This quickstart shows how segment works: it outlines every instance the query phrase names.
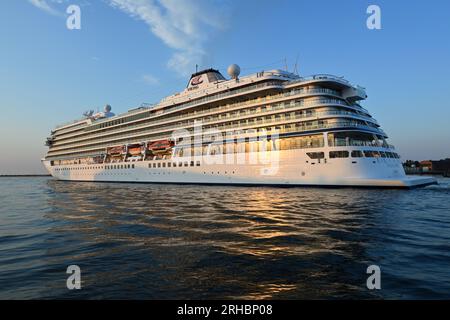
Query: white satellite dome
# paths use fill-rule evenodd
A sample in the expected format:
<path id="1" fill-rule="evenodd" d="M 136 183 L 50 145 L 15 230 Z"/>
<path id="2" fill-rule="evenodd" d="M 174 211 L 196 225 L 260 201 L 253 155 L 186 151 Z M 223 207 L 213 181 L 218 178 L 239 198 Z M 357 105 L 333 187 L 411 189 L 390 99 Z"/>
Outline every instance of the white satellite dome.
<path id="1" fill-rule="evenodd" d="M 111 111 L 111 107 L 108 103 L 104 108 L 104 112 L 107 113 L 109 113 Z"/>
<path id="2" fill-rule="evenodd" d="M 237 79 L 240 73 L 240 67 L 236 64 L 232 64 L 227 68 L 227 72 L 229 76 L 233 79 Z"/>

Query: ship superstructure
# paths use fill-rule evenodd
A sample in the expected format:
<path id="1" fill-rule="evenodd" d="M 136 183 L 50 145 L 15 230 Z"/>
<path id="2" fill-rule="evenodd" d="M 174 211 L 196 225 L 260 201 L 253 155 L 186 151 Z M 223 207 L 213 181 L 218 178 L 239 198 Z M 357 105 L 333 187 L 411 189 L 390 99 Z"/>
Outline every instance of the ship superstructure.
<path id="1" fill-rule="evenodd" d="M 303 77 L 281 70 L 264 71 L 239 78 L 239 66 L 233 65 L 228 69 L 231 79 L 226 79 L 218 70 L 208 69 L 192 75 L 185 90 L 165 98 L 156 105 L 143 105 L 126 113 L 114 115 L 108 105 L 102 113 L 87 112 L 82 119 L 56 127 L 47 140 L 48 152 L 43 162 L 49 172 L 60 180 L 178 183 L 239 184 L 395 187 L 413 187 L 435 183 L 435 179 L 406 176 L 398 154 L 387 141 L 387 136 L 378 123 L 360 103 L 367 96 L 364 88 L 353 85 L 343 78 L 330 75 Z"/>

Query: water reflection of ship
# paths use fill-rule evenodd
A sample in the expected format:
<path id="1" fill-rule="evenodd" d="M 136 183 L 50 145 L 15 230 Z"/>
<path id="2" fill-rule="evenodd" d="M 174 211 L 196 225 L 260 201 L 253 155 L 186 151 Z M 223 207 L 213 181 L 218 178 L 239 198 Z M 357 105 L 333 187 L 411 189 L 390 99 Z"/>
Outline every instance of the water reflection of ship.
<path id="1" fill-rule="evenodd" d="M 223 187 L 193 189 L 181 186 L 135 185 L 98 184 L 73 182 L 69 184 L 49 179 L 51 219 L 64 222 L 56 229 L 49 230 L 50 234 L 63 232 L 72 234 L 76 241 L 96 247 L 92 251 L 75 254 L 74 260 L 83 260 L 109 254 L 120 255 L 133 271 L 124 271 L 121 265 L 114 267 L 120 276 L 115 280 L 120 282 L 138 275 L 145 278 L 146 273 L 164 274 L 164 283 L 177 283 L 182 288 L 192 288 L 201 283 L 202 288 L 213 295 L 215 286 L 238 286 L 242 298 L 275 298 L 293 294 L 299 297 L 311 298 L 320 295 L 318 290 L 343 291 L 359 294 L 357 286 L 361 279 L 351 274 L 362 273 L 368 257 L 365 241 L 370 241 L 368 233 L 378 210 L 382 205 L 378 203 L 365 203 L 363 190 L 349 193 L 344 190 L 329 191 L 318 189 L 227 188 Z M 344 288 L 339 279 L 347 275 L 355 281 Z M 95 285 L 96 279 L 86 279 Z M 171 206 L 161 206 L 169 201 Z"/>

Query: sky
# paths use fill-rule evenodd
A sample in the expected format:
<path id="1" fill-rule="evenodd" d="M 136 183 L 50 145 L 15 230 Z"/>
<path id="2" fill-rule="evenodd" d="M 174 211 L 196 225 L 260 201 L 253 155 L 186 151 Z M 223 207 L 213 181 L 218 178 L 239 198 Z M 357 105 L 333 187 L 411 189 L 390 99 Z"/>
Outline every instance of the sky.
<path id="1" fill-rule="evenodd" d="M 195 65 L 218 68 L 225 75 L 228 64 L 237 63 L 243 75 L 269 69 L 288 67 L 292 71 L 296 62 L 301 76 L 322 73 L 339 75 L 366 88 L 368 99 L 362 103 L 380 123 L 403 160 L 439 159 L 450 157 L 450 18 L 450 1 L 318 0 L 314 1 L 292 0 L 78 0 L 2 0 L 0 6 L 0 174 L 44 173 L 40 160 L 46 153 L 45 140 L 56 125 L 79 118 L 84 111 L 102 109 L 105 104 L 110 104 L 116 114 L 138 106 L 143 102 L 155 103 L 165 96 L 184 90 L 190 73 L 195 72 Z M 367 29 L 368 5 L 378 5 L 381 11 L 381 30 Z M 71 5 L 79 6 L 81 14 L 81 29 L 67 29 L 67 8 Z"/>

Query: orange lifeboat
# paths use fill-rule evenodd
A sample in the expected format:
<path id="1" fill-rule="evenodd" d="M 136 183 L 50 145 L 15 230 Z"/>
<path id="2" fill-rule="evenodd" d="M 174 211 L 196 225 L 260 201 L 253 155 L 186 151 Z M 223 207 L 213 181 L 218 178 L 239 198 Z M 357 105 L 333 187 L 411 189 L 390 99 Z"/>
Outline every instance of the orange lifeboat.
<path id="1" fill-rule="evenodd" d="M 133 144 L 128 146 L 128 153 L 132 156 L 137 156 L 142 154 L 143 149 L 143 145 L 141 144 Z"/>
<path id="2" fill-rule="evenodd" d="M 159 140 L 157 141 L 149 142 L 147 146 L 147 149 L 153 153 L 163 153 L 167 152 L 171 150 L 175 144 L 174 141 L 170 140 Z"/>
<path id="3" fill-rule="evenodd" d="M 107 150 L 107 154 L 112 156 L 116 156 L 121 155 L 125 153 L 125 146 L 115 146 L 113 147 L 108 147 Z"/>

